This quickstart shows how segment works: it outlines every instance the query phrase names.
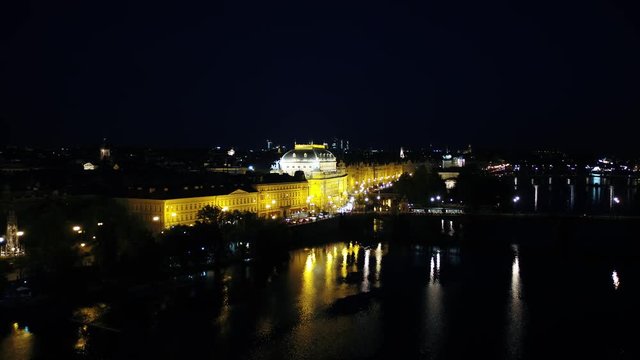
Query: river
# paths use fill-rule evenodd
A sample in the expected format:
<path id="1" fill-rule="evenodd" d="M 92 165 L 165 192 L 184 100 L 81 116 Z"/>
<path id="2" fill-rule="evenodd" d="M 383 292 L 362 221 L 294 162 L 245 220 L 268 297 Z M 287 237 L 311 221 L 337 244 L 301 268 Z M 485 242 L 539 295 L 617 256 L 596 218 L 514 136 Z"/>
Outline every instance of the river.
<path id="1" fill-rule="evenodd" d="M 365 243 L 340 241 L 340 234 L 328 244 L 292 250 L 288 261 L 276 265 L 265 263 L 240 263 L 219 270 L 204 272 L 176 282 L 179 286 L 160 292 L 135 292 L 117 295 L 108 300 L 65 306 L 23 314 L 3 314 L 0 323 L 0 359 L 141 359 L 152 358 L 185 359 L 433 359 L 638 358 L 639 352 L 636 327 L 640 318 L 637 254 L 609 252 L 606 238 L 600 249 L 556 246 L 551 242 L 532 243 L 518 241 L 518 233 L 496 234 L 496 238 L 510 238 L 507 242 L 486 240 L 474 246 L 460 246 L 453 242 L 435 247 L 426 241 L 371 240 Z M 436 221 L 433 228 L 434 232 L 442 233 L 442 222 Z"/>

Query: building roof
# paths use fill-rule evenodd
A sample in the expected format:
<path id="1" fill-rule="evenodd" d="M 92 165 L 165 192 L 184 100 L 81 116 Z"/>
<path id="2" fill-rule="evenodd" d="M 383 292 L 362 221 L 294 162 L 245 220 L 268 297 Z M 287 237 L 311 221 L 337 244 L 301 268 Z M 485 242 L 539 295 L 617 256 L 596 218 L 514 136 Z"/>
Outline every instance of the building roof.
<path id="1" fill-rule="evenodd" d="M 213 196 L 227 195 L 238 192 L 252 193 L 257 191 L 252 187 L 248 186 L 220 185 L 197 185 L 195 186 L 190 186 L 167 188 L 139 187 L 127 189 L 128 191 L 118 194 L 118 197 L 129 198 L 151 199 L 164 200 L 182 198 L 187 198 Z"/>
<path id="2" fill-rule="evenodd" d="M 335 156 L 328 150 L 326 149 L 326 145 L 304 144 L 296 144 L 294 149 L 290 150 L 283 155 L 281 161 L 288 162 L 313 162 L 317 161 L 322 162 L 335 162 L 336 160 Z"/>

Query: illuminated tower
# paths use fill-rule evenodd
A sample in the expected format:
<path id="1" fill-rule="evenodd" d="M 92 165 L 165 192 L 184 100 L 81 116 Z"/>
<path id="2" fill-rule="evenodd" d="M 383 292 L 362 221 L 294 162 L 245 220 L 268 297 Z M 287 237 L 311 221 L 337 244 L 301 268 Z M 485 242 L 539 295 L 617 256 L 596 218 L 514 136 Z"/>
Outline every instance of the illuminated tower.
<path id="1" fill-rule="evenodd" d="M 17 219 L 13 210 L 10 210 L 7 217 L 6 244 L 3 254 L 6 256 L 14 256 L 22 254 L 22 250 L 20 246 L 19 239 L 21 234 L 18 230 L 17 223 Z"/>
<path id="2" fill-rule="evenodd" d="M 402 147 L 400 149 L 400 159 L 404 159 L 405 157 L 404 151 Z"/>
<path id="3" fill-rule="evenodd" d="M 103 140 L 103 142 L 100 148 L 100 160 L 103 161 L 109 161 L 111 156 L 109 147 L 107 145 L 107 141 L 105 137 Z"/>

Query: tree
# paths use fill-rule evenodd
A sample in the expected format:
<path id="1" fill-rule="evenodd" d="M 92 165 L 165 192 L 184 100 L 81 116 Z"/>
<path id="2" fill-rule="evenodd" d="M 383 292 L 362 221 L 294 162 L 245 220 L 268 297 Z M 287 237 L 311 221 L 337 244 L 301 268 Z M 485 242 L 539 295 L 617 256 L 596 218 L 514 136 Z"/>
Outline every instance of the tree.
<path id="1" fill-rule="evenodd" d="M 207 205 L 201 209 L 197 213 L 197 221 L 206 224 L 218 224 L 221 216 L 223 212 L 219 207 Z"/>
<path id="2" fill-rule="evenodd" d="M 471 168 L 461 170 L 456 183 L 455 195 L 466 204 L 472 207 L 489 206 L 493 206 L 502 199 L 508 198 L 508 188 L 505 184 L 501 182 L 499 178 L 488 174 L 484 174 L 479 171 Z"/>
<path id="3" fill-rule="evenodd" d="M 430 171 L 423 165 L 418 167 L 412 175 L 405 173 L 400 178 L 394 186 L 395 191 L 401 196 L 406 197 L 410 202 L 424 205 L 427 204 L 427 199 L 434 194 L 443 194 L 446 190 L 445 184 L 436 172 Z"/>

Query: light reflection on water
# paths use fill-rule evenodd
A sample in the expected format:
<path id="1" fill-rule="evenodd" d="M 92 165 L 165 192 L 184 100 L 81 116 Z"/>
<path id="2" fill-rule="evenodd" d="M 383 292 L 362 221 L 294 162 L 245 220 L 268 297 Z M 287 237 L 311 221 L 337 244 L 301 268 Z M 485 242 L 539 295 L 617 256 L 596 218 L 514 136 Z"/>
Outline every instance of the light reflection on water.
<path id="1" fill-rule="evenodd" d="M 18 323 L 13 323 L 11 326 L 11 331 L 0 343 L 0 357 L 4 360 L 27 360 L 32 358 L 34 343 L 34 336 L 30 331 L 28 326 L 22 326 Z"/>
<path id="2" fill-rule="evenodd" d="M 376 243 L 369 245 L 354 243 L 337 243 L 292 251 L 288 264 L 278 270 L 270 268 L 261 289 L 256 290 L 255 279 L 259 271 L 251 264 L 236 265 L 216 271 L 216 276 L 203 277 L 201 281 L 217 289 L 215 295 L 208 298 L 199 305 L 168 305 L 177 320 L 164 325 L 170 330 L 166 336 L 186 346 L 200 347 L 222 359 L 219 347 L 230 345 L 240 358 L 257 359 L 284 358 L 375 358 L 382 351 L 395 350 L 391 343 L 399 340 L 403 346 L 415 346 L 415 349 L 399 349 L 414 355 L 418 352 L 427 358 L 444 358 L 459 346 L 473 343 L 468 336 L 482 338 L 485 327 L 495 332 L 498 343 L 491 345 L 505 352 L 501 357 L 522 358 L 528 334 L 531 301 L 532 288 L 523 286 L 521 271 L 530 275 L 531 257 L 518 246 L 505 247 L 486 262 L 487 252 L 463 257 L 459 248 L 420 246 L 413 247 Z M 80 324 L 70 338 L 69 349 L 75 349 L 75 354 L 91 358 L 91 346 L 101 334 L 93 329 L 112 308 L 104 304 L 79 308 L 73 313 Z M 9 333 L 0 333 L 0 359 L 34 359 L 34 339 L 43 334 L 33 333 L 20 324 Z M 602 287 L 613 293 L 611 286 L 618 290 L 620 285 L 619 270 L 625 275 L 624 268 L 608 266 L 600 272 Z M 205 325 L 194 325 L 181 316 L 192 311 Z M 175 328 L 194 327 L 189 336 L 176 333 Z M 199 333 L 205 341 L 198 343 L 189 337 Z M 152 343 L 160 349 L 166 344 L 154 338 Z M 247 298 L 239 298 L 238 291 L 247 292 Z M 484 273 L 495 275 L 490 280 L 483 279 Z M 624 291 L 615 291 L 616 297 L 624 296 Z M 460 352 L 461 359 L 470 353 Z M 465 332 L 471 326 L 475 332 Z"/>
<path id="3" fill-rule="evenodd" d="M 370 342 L 380 336 L 376 320 L 379 316 L 379 305 L 373 301 L 366 306 L 360 304 L 363 308 L 356 310 L 351 309 L 350 299 L 359 294 L 367 294 L 375 284 L 375 275 L 379 278 L 382 270 L 382 257 L 384 253 L 382 244 L 374 251 L 357 243 L 342 243 L 333 245 L 317 247 L 293 252 L 289 266 L 290 278 L 288 285 L 294 294 L 299 285 L 298 308 L 298 319 L 288 331 L 281 335 L 280 344 L 265 343 L 252 351 L 249 357 L 255 359 L 270 358 L 276 353 L 285 358 L 333 358 L 350 357 L 347 351 L 353 351 L 352 357 L 356 354 L 373 354 L 377 347 L 371 347 Z M 376 257 L 376 273 L 371 275 L 370 265 L 372 261 L 371 256 Z M 335 305 L 341 299 L 349 299 L 344 307 Z M 360 335 L 355 339 L 352 329 L 358 329 Z M 336 261 L 339 249 L 342 249 L 340 261 Z"/>
<path id="4" fill-rule="evenodd" d="M 441 353 L 442 341 L 442 336 L 444 329 L 444 318 L 443 291 L 439 278 L 440 272 L 440 263 L 441 251 L 437 248 L 432 248 L 429 257 L 430 268 L 429 271 L 429 277 L 426 290 L 426 296 L 424 330 L 425 328 L 423 339 L 422 352 L 434 355 Z"/>
<path id="5" fill-rule="evenodd" d="M 364 264 L 363 271 L 363 280 L 361 288 L 361 291 L 366 292 L 370 290 L 369 280 L 370 272 L 369 268 L 370 256 L 370 249 L 366 249 L 365 252 Z"/>
<path id="6" fill-rule="evenodd" d="M 507 313 L 507 317 L 508 327 L 506 332 L 508 357 L 512 359 L 517 359 L 522 357 L 522 345 L 523 331 L 525 327 L 525 315 L 522 292 L 520 273 L 519 246 L 514 244 L 512 248 L 511 283 L 509 302 Z"/>

